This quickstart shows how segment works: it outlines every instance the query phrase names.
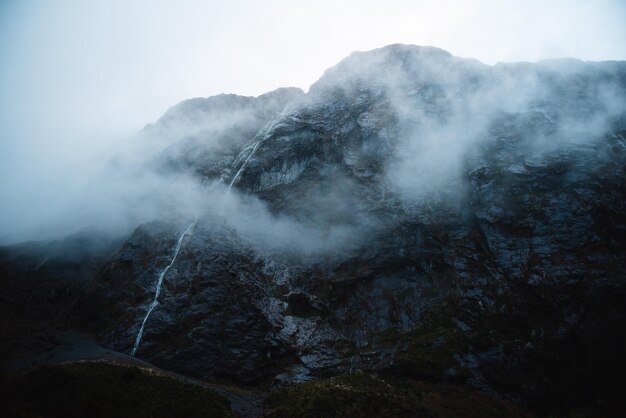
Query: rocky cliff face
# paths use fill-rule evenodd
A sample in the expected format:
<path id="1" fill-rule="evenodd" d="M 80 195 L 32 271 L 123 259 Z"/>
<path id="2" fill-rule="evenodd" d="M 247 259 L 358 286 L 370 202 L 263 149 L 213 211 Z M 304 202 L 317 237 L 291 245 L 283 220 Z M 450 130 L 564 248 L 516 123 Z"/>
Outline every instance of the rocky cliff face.
<path id="1" fill-rule="evenodd" d="M 473 388 L 526 404 L 540 414 L 564 413 L 585 407 L 612 408 L 620 402 L 617 385 L 625 366 L 622 354 L 625 348 L 626 245 L 626 63 L 619 62 L 588 63 L 566 60 L 487 66 L 434 48 L 394 45 L 377 50 L 353 54 L 325 73 L 306 95 L 294 90 L 280 90 L 256 99 L 226 96 L 183 102 L 146 131 L 172 129 L 171 145 L 153 155 L 147 165 L 163 173 L 185 171 L 207 186 L 212 201 L 197 219 L 167 217 L 138 227 L 102 269 L 74 309 L 74 317 L 109 347 L 129 352 L 154 294 L 158 275 L 170 262 L 180 233 L 195 222 L 165 280 L 156 310 L 150 315 L 137 356 L 164 368 L 199 377 L 249 385 L 268 383 L 278 386 L 361 370 L 394 379 L 449 383 Z"/>

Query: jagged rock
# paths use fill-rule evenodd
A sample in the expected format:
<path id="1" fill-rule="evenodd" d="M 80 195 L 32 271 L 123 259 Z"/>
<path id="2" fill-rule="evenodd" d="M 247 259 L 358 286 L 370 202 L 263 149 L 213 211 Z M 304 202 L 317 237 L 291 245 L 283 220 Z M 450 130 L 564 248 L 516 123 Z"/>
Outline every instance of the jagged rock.
<path id="1" fill-rule="evenodd" d="M 566 414 L 580 406 L 615 405 L 619 398 L 615 383 L 624 369 L 624 321 L 626 198 L 626 62 L 589 63 L 561 60 L 489 66 L 433 48 L 394 45 L 369 52 L 355 53 L 325 73 L 306 95 L 288 89 L 255 99 L 227 96 L 185 102 L 171 110 L 145 134 L 158 129 L 179 134 L 177 125 L 191 130 L 149 161 L 160 170 L 186 171 L 204 182 L 221 181 L 269 208 L 271 214 L 335 239 L 314 245 L 314 235 L 292 237 L 301 246 L 263 246 L 236 227 L 228 227 L 228 214 L 209 214 L 199 219 L 166 277 L 159 304 L 148 321 L 138 356 L 166 368 L 207 378 L 246 384 L 272 381 L 279 385 L 365 369 L 390 376 L 461 384 L 526 403 L 542 414 Z M 74 308 L 104 344 L 129 352 L 153 296 L 158 273 L 170 263 L 176 242 L 189 223 L 164 219 L 138 227 L 98 275 L 88 296 Z M 213 131 L 207 128 L 223 109 L 233 117 Z"/>

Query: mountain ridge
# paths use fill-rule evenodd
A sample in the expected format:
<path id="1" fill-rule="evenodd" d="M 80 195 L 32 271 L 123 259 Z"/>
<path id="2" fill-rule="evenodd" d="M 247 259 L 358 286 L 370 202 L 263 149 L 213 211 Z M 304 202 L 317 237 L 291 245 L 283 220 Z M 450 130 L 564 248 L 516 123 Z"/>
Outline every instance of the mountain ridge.
<path id="1" fill-rule="evenodd" d="M 617 388 L 624 362 L 619 353 L 626 340 L 620 325 L 624 317 L 626 222 L 626 63 L 520 63 L 490 66 L 434 48 L 394 45 L 372 51 L 354 53 L 324 73 L 306 94 L 294 88 L 252 98 L 223 95 L 183 102 L 170 109 L 145 135 L 172 119 L 184 127 L 164 130 L 169 144 L 132 169 L 153 171 L 166 181 L 184 174 L 201 194 L 190 211 L 179 200 L 133 230 L 113 256 L 96 269 L 81 294 L 60 302 L 71 304 L 70 323 L 95 335 L 101 345 L 129 353 L 142 320 L 154 296 L 157 275 L 169 264 L 179 238 L 183 244 L 164 281 L 158 305 L 148 320 L 137 356 L 159 367 L 203 379 L 290 392 L 292 385 L 344 374 L 371 373 L 393 385 L 420 382 L 449 385 L 511 400 L 542 416 L 569 414 L 589 408 L 609 415 L 621 407 Z M 212 121 L 201 105 L 225 100 L 243 104 Z M 180 235 L 193 222 L 195 226 L 188 237 Z M 3 260 L 3 272 L 16 266 Z"/>

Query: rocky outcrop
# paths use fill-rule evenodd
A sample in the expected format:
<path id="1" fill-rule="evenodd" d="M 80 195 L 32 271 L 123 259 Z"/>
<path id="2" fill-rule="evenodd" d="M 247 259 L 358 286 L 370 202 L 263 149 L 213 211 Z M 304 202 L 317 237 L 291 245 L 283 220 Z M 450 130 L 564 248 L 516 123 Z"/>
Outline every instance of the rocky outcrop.
<path id="1" fill-rule="evenodd" d="M 161 169 L 187 170 L 206 183 L 221 180 L 269 211 L 274 218 L 300 227 L 285 230 L 295 235 L 281 243 L 261 245 L 228 213 L 210 212 L 199 219 L 166 278 L 160 304 L 149 319 L 138 356 L 166 368 L 206 378 L 246 384 L 269 382 L 280 385 L 364 369 L 395 378 L 460 384 L 522 402 L 543 414 L 569 413 L 579 407 L 613 408 L 619 400 L 615 385 L 625 364 L 620 355 L 625 347 L 623 298 L 626 282 L 624 243 L 626 188 L 626 63 L 592 63 L 564 60 L 489 66 L 433 48 L 395 45 L 352 55 L 328 71 L 304 96 L 291 90 L 255 100 L 228 96 L 184 103 L 171 110 L 154 126 L 205 122 L 207 111 L 231 101 L 234 108 L 255 109 L 215 131 L 216 143 L 198 132 L 170 146 L 151 161 Z M 128 352 L 153 295 L 158 273 L 169 263 L 178 237 L 191 221 L 165 219 L 139 226 L 97 277 L 89 294 L 74 310 L 105 344 Z M 285 223 L 263 225 L 268 230 Z"/>
<path id="2" fill-rule="evenodd" d="M 257 97 L 249 97 L 224 94 L 207 98 L 197 98 L 184 101 L 168 110 L 156 123 L 145 128 L 141 135 L 148 141 L 155 141 L 155 137 L 166 137 L 171 145 L 159 151 L 148 164 L 156 170 L 163 173 L 181 172 L 196 175 L 205 181 L 229 175 L 236 155 L 241 149 L 274 115 L 282 110 L 288 103 L 297 101 L 304 93 L 296 88 L 281 88 Z"/>

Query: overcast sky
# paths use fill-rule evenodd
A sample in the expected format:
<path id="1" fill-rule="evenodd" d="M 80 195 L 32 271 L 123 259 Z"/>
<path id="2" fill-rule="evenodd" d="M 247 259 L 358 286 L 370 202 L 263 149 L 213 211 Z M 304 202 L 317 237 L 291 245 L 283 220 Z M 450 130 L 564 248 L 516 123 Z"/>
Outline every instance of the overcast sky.
<path id="1" fill-rule="evenodd" d="M 106 149 L 158 118 L 169 107 L 186 98 L 224 93 L 258 95 L 281 86 L 296 86 L 306 90 L 325 70 L 355 50 L 367 50 L 393 43 L 435 45 L 459 56 L 476 58 L 486 63 L 540 59 L 569 56 L 589 60 L 626 60 L 626 0 L 564 1 L 393 1 L 322 1 L 223 1 L 178 1 L 0 0 L 0 229 L 14 226 L 32 207 L 44 205 L 53 194 L 66 193 L 88 172 L 81 169 Z"/>

